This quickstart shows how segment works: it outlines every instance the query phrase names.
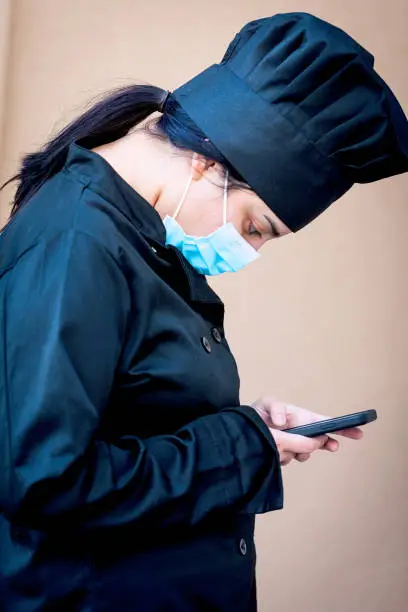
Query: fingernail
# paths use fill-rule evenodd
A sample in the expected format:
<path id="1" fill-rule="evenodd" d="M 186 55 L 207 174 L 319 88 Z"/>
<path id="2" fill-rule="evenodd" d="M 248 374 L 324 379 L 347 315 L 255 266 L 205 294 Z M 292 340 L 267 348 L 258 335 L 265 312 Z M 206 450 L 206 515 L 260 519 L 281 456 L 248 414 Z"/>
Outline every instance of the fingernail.
<path id="1" fill-rule="evenodd" d="M 277 415 L 276 416 L 275 421 L 276 425 L 281 426 L 285 425 L 286 421 L 285 415 L 279 414 Z"/>

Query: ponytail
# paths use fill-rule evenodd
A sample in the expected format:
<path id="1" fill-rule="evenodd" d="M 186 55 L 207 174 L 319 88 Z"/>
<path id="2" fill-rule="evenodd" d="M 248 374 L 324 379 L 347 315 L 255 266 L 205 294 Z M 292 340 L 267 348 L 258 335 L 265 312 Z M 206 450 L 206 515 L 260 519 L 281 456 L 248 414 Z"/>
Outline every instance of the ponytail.
<path id="1" fill-rule="evenodd" d="M 24 156 L 18 173 L 1 186 L 0 190 L 13 181 L 18 181 L 18 185 L 12 205 L 11 217 L 33 196 L 43 184 L 63 167 L 67 157 L 69 146 L 75 142 L 86 148 L 93 148 L 119 139 L 154 112 L 160 110 L 167 96 L 168 92 L 160 88 L 149 85 L 132 85 L 115 89 L 64 128 L 38 151 Z"/>

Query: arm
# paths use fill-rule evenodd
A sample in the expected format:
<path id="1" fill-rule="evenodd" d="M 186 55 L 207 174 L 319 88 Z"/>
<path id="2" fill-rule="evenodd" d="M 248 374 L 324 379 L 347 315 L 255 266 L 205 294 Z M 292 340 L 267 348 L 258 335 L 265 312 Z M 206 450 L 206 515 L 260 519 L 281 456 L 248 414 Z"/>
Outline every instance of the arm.
<path id="1" fill-rule="evenodd" d="M 251 408 L 232 408 L 196 420 L 174 434 L 142 439 L 128 435 L 114 445 L 97 438 L 98 426 L 109 397 L 130 314 L 130 298 L 126 280 L 115 258 L 89 236 L 68 231 L 52 244 L 38 245 L 22 258 L 2 282 L 7 283 L 2 324 L 4 349 L 4 384 L 0 385 L 0 423 L 2 439 L 8 441 L 1 451 L 0 509 L 12 521 L 35 529 L 69 521 L 87 529 L 153 519 L 161 526 L 169 524 L 195 524 L 213 510 L 230 509 L 252 514 L 282 507 L 282 490 L 279 460 L 273 440 L 262 420 Z"/>

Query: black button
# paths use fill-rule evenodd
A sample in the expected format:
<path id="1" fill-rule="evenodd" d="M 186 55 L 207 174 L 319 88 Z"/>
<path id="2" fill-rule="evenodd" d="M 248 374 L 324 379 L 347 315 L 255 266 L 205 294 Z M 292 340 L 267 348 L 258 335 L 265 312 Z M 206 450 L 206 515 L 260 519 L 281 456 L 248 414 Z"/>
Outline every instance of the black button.
<path id="1" fill-rule="evenodd" d="M 210 331 L 212 331 L 212 335 L 214 339 L 217 343 L 221 343 L 222 339 L 222 337 L 220 331 L 216 328 L 214 328 Z"/>
<path id="2" fill-rule="evenodd" d="M 201 338 L 201 340 L 202 344 L 205 350 L 209 353 L 211 352 L 211 345 L 208 339 L 205 336 Z"/>
<path id="3" fill-rule="evenodd" d="M 241 554 L 245 556 L 247 553 L 247 545 L 245 539 L 241 538 L 239 545 L 239 547 Z"/>

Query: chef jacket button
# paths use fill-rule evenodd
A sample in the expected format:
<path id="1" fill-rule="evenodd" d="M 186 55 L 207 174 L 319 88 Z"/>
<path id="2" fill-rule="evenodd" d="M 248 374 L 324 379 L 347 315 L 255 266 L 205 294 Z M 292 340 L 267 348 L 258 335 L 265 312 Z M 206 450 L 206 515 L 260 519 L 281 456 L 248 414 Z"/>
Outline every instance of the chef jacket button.
<path id="1" fill-rule="evenodd" d="M 217 343 L 221 343 L 222 339 L 222 337 L 220 331 L 216 328 L 214 327 L 211 331 L 212 335 L 214 339 Z"/>
<path id="2" fill-rule="evenodd" d="M 247 546 L 246 542 L 244 538 L 241 538 L 239 544 L 239 548 L 242 555 L 245 556 L 247 553 Z"/>
<path id="3" fill-rule="evenodd" d="M 210 353 L 211 351 L 211 345 L 208 339 L 204 336 L 201 339 L 202 344 L 207 353 Z"/>

